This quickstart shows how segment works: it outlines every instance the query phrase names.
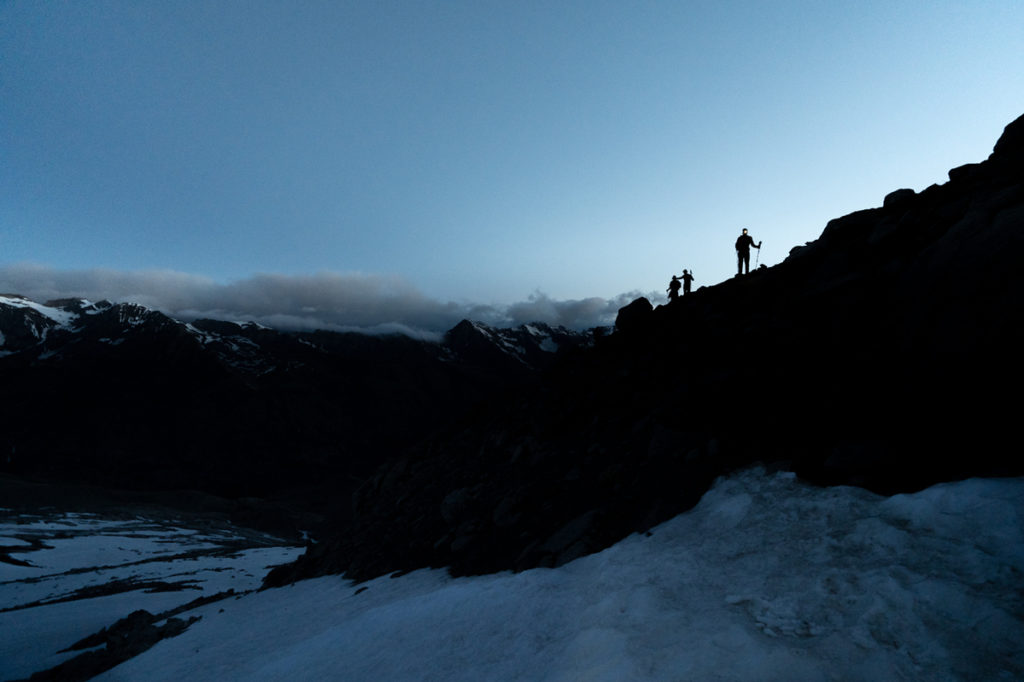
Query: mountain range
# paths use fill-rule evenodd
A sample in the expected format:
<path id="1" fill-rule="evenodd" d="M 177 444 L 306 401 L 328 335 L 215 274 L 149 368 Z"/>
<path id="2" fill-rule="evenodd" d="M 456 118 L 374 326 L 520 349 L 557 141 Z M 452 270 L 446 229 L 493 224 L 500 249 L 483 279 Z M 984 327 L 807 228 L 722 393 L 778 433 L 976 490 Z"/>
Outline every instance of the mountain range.
<path id="1" fill-rule="evenodd" d="M 0 473 L 56 484 L 88 484 L 103 490 L 165 491 L 188 490 L 228 498 L 271 498 L 318 513 L 327 505 L 346 510 L 345 496 L 380 464 L 505 388 L 528 385 L 559 355 L 593 343 L 592 334 L 537 324 L 500 330 L 467 321 L 450 330 L 438 344 L 398 335 L 384 336 L 329 332 L 288 333 L 249 323 L 201 319 L 184 322 L 136 304 L 64 300 L 39 303 L 14 295 L 0 296 L 0 411 L 5 417 L 0 437 Z"/>

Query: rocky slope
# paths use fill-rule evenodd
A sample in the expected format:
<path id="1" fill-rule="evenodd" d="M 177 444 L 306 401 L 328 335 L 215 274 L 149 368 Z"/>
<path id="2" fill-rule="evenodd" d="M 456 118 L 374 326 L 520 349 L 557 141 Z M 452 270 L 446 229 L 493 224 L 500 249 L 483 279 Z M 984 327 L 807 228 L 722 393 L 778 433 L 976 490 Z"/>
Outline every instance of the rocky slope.
<path id="1" fill-rule="evenodd" d="M 1018 418 L 1013 392 L 1021 385 L 1024 294 L 1015 263 L 1024 244 L 1024 116 L 1008 126 L 988 160 L 949 171 L 950 182 L 921 191 L 897 190 L 882 205 L 831 221 L 817 241 L 794 249 L 784 263 L 703 290 L 657 310 L 641 299 L 621 311 L 617 331 L 589 350 L 568 354 L 531 392 L 511 395 L 495 409 L 477 411 L 383 468 L 357 492 L 354 516 L 339 524 L 332 540 L 312 546 L 298 562 L 271 573 L 269 585 L 332 572 L 359 579 L 426 566 L 449 566 L 458 574 L 559 564 L 646 528 L 694 505 L 716 475 L 757 461 L 793 469 L 813 482 L 859 484 L 884 493 L 918 489 L 937 481 L 970 476 L 1024 474 L 1015 443 Z"/>

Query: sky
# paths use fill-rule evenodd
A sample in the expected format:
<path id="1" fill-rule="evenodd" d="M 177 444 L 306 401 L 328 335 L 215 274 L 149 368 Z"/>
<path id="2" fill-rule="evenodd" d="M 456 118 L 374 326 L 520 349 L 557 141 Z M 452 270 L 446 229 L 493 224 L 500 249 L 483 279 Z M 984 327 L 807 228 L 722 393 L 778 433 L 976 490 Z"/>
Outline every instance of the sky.
<path id="1" fill-rule="evenodd" d="M 288 561 L 300 548 L 268 548 L 232 554 L 183 554 L 198 545 L 215 548 L 225 540 L 179 519 L 163 530 L 157 520 L 105 521 L 81 518 L 17 524 L 15 517 L 0 521 L 0 534 L 36 535 L 46 544 L 13 552 L 31 567 L 0 564 L 0 605 L 19 609 L 0 613 L 0 622 L 12 636 L 0 639 L 0 679 L 22 678 L 72 657 L 57 651 L 142 607 L 155 614 L 232 586 L 237 595 L 181 613 L 178 618 L 202 617 L 183 633 L 100 675 L 96 680 L 343 680 L 355 682 L 446 680 L 642 682 L 688 680 L 1020 680 L 1024 674 L 1024 610 L 1019 583 L 1024 564 L 1024 479 L 972 479 L 886 499 L 856 487 L 813 487 L 788 474 L 753 469 L 720 479 L 695 508 L 643 534 L 633 534 L 606 550 L 555 568 L 451 579 L 444 570 L 425 570 L 356 584 L 333 575 L 290 586 L 248 593 L 270 563 Z M 190 583 L 194 587 L 177 592 L 132 592 L 63 602 L 75 589 L 128 579 Z"/>
<path id="2" fill-rule="evenodd" d="M 604 311 L 639 294 L 662 298 L 670 276 L 692 269 L 696 287 L 721 282 L 735 272 L 734 240 L 744 227 L 763 245 L 754 262 L 775 265 L 794 247 L 817 238 L 830 219 L 880 204 L 889 191 L 945 182 L 949 168 L 986 159 L 1004 126 L 1024 112 L 1024 5 L 1017 0 L 804 2 L 566 0 L 562 2 L 117 1 L 0 0 L 0 294 L 59 289 L 60 297 L 186 296 L 168 282 L 186 282 L 210 296 L 280 281 L 318 290 L 318 300 L 358 296 L 386 322 L 389 299 L 411 295 L 432 306 L 580 305 Z M 286 313 L 309 304 L 267 289 L 260 295 Z M 134 281 L 127 294 L 103 284 Z"/>

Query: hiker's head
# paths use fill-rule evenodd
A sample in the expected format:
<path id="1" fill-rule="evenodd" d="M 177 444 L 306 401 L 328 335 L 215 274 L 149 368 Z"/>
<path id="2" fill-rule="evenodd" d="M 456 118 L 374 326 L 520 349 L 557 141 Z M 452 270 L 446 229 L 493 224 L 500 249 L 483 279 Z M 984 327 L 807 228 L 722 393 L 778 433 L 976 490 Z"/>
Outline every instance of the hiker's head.
<path id="1" fill-rule="evenodd" d="M 748 233 L 748 229 L 747 228 L 743 228 L 742 230 L 742 234 L 744 234 L 744 235 Z"/>

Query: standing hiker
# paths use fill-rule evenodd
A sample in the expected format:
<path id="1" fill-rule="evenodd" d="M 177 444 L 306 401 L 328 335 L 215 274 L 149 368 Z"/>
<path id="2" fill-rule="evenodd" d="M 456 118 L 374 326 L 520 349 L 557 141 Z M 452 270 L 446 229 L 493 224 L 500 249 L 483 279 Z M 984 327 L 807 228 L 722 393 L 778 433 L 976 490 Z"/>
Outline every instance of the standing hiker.
<path id="1" fill-rule="evenodd" d="M 692 273 L 684 269 L 682 277 L 683 285 L 683 294 L 685 295 L 691 293 L 691 285 L 694 278 Z"/>
<path id="2" fill-rule="evenodd" d="M 673 275 L 668 287 L 669 299 L 670 303 L 676 301 L 678 298 L 681 282 L 677 276 Z"/>
<path id="3" fill-rule="evenodd" d="M 748 235 L 748 231 L 745 227 L 738 238 L 735 246 L 738 259 L 738 275 L 745 274 L 749 274 L 749 267 L 750 249 L 752 246 L 760 250 L 762 242 L 754 244 L 752 237 Z"/>

